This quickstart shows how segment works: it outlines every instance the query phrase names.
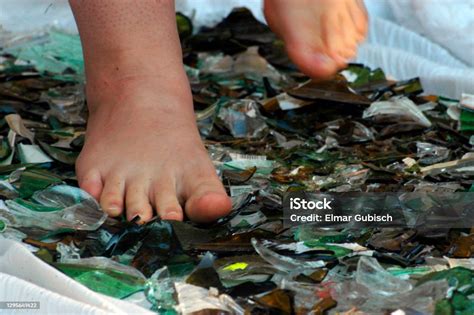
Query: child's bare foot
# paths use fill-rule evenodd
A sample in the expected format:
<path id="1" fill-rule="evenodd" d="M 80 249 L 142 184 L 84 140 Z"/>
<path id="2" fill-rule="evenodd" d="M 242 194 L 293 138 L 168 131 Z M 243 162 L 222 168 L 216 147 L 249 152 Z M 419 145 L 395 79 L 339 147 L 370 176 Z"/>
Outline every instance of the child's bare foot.
<path id="1" fill-rule="evenodd" d="M 367 31 L 367 15 L 362 0 L 265 0 L 264 10 L 267 21 L 273 31 L 281 36 L 285 42 L 289 56 L 298 67 L 309 76 L 317 78 L 329 76 L 333 74 L 339 69 L 345 66 L 348 60 L 356 55 L 357 44 L 364 39 Z"/>
<path id="2" fill-rule="evenodd" d="M 197 221 L 210 221 L 229 213 L 231 202 L 218 178 L 197 131 L 190 88 L 182 63 L 182 55 L 176 25 L 173 0 L 110 0 L 92 1 L 70 0 L 78 24 L 83 46 L 87 81 L 87 99 L 90 112 L 85 145 L 77 162 L 76 168 L 80 186 L 99 200 L 102 207 L 111 216 L 118 216 L 125 210 L 129 220 L 139 214 L 141 223 L 154 217 L 153 207 L 161 218 L 179 220 L 183 219 L 183 208 L 190 219 Z"/>

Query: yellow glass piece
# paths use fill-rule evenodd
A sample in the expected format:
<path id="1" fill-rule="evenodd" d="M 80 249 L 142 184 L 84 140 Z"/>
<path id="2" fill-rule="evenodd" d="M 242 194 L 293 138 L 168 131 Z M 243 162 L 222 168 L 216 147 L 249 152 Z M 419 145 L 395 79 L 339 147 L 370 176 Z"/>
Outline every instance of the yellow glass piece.
<path id="1" fill-rule="evenodd" d="M 239 262 L 232 264 L 224 268 L 223 270 L 235 271 L 236 270 L 243 270 L 247 268 L 248 264 L 244 262 Z"/>

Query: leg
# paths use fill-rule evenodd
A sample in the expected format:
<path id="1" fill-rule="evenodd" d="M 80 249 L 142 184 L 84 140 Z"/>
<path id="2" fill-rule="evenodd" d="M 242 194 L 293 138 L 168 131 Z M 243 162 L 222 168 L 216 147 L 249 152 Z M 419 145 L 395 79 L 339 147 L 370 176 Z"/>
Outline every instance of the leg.
<path id="1" fill-rule="evenodd" d="M 364 39 L 367 29 L 367 15 L 362 0 L 264 0 L 264 10 L 267 21 L 274 32 L 280 35 L 285 42 L 289 56 L 298 67 L 309 76 L 317 78 L 331 75 L 346 65 L 347 60 L 355 56 L 357 44 Z"/>
<path id="2" fill-rule="evenodd" d="M 90 115 L 87 128 L 85 145 L 77 162 L 76 168 L 80 186 L 99 200 L 102 207 L 111 216 L 120 215 L 125 209 L 129 220 L 139 214 L 141 223 L 153 217 L 153 207 L 162 218 L 179 220 L 183 218 L 183 205 L 188 216 L 195 221 L 209 221 L 224 215 L 230 210 L 231 204 L 202 143 L 197 130 L 192 104 L 192 97 L 188 81 L 183 67 L 181 50 L 176 25 L 173 0 L 104 0 L 96 1 L 70 0 L 79 29 L 83 46 L 87 81 L 86 90 Z"/>

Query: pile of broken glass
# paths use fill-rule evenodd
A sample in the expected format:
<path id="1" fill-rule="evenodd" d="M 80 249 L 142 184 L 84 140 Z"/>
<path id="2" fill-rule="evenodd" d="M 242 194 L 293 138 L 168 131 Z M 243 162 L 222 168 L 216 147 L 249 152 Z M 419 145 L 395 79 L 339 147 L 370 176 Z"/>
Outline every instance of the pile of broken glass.
<path id="1" fill-rule="evenodd" d="M 229 216 L 207 225 L 156 219 L 142 226 L 121 218 L 108 218 L 94 199 L 78 187 L 74 171 L 75 160 L 83 145 L 86 118 L 82 59 L 79 38 L 56 30 L 26 38 L 4 36 L 0 62 L 0 237 L 22 241 L 40 258 L 92 290 L 114 297 L 131 301 L 159 313 L 264 314 L 390 314 L 474 314 L 474 229 L 468 228 L 431 227 L 354 228 L 349 225 L 323 228 L 310 224 L 287 227 L 282 223 L 282 197 L 288 191 L 339 192 L 416 192 L 449 193 L 474 191 L 474 96 L 465 94 L 460 101 L 424 94 L 419 79 L 396 81 L 388 79 L 382 70 L 351 64 L 329 81 L 311 81 L 294 67 L 285 54 L 283 43 L 245 9 L 236 9 L 218 25 L 193 32 L 191 20 L 179 13 L 177 19 L 185 66 L 192 89 L 197 122 L 210 156 L 233 202 L 233 210 Z"/>

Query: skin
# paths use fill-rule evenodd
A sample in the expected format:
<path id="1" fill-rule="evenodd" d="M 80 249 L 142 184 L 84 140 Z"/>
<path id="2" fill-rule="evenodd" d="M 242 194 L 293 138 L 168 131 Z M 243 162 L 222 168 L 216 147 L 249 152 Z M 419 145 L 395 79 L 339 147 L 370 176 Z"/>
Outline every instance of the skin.
<path id="1" fill-rule="evenodd" d="M 302 72 L 315 79 L 324 78 L 334 75 L 337 71 L 345 67 L 348 61 L 356 55 L 357 45 L 365 39 L 368 25 L 367 14 L 362 0 L 264 0 L 264 12 L 267 21 L 272 30 L 284 40 L 289 56 Z"/>
<path id="2" fill-rule="evenodd" d="M 119 216 L 125 211 L 129 221 L 139 215 L 138 222 L 147 222 L 157 214 L 163 219 L 182 220 L 185 212 L 190 219 L 199 222 L 212 221 L 227 214 L 231 208 L 231 202 L 218 178 L 198 133 L 194 115 L 190 87 L 183 67 L 180 43 L 176 28 L 174 4 L 173 0 L 104 0 L 98 1 L 70 0 L 83 45 L 87 84 L 86 88 L 89 116 L 85 144 L 76 164 L 76 169 L 80 187 L 98 199 L 104 211 L 111 216 Z M 357 0 L 266 0 L 264 8 L 265 15 L 272 30 L 285 40 L 289 56 L 298 67 L 309 76 L 319 78 L 330 76 L 345 65 L 345 61 L 355 55 L 356 46 L 365 36 L 367 21 L 364 8 Z"/>

